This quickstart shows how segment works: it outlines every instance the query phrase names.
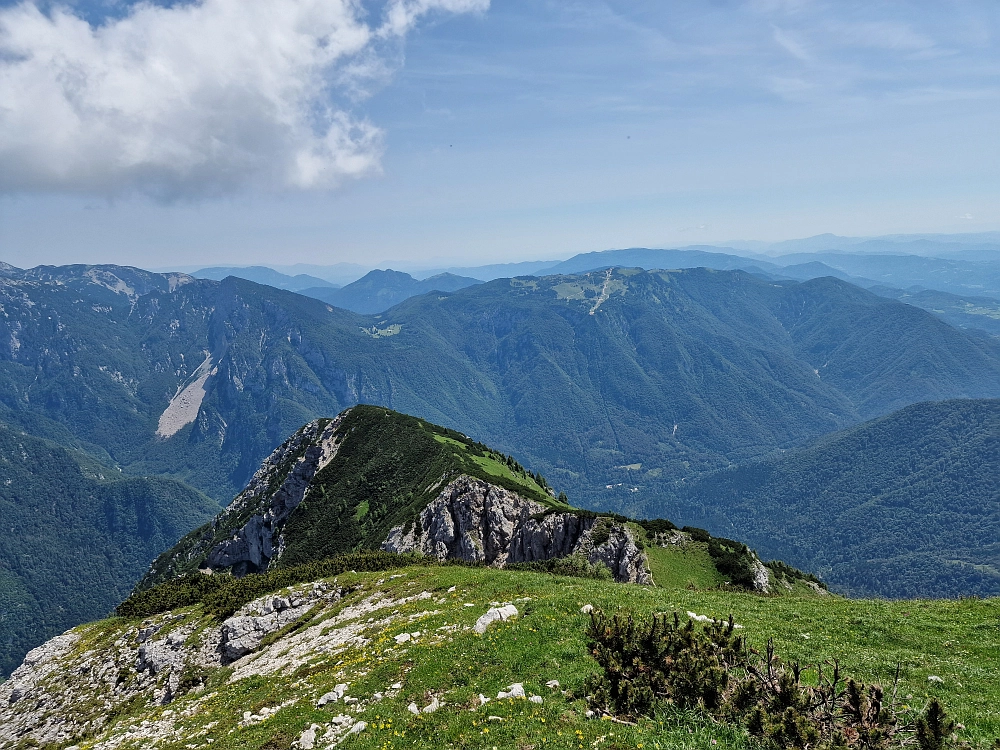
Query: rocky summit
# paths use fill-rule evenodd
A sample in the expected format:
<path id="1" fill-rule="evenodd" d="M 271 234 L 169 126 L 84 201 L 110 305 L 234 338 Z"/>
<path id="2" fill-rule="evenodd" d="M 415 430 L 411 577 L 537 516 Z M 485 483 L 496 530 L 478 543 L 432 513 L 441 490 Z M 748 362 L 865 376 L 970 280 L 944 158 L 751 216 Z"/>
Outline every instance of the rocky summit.
<path id="1" fill-rule="evenodd" d="M 607 568 L 616 581 L 648 584 L 652 581 L 646 556 L 625 519 L 575 510 L 555 494 L 540 474 L 532 474 L 511 458 L 454 431 L 380 407 L 355 406 L 332 419 L 318 419 L 304 426 L 271 454 L 233 503 L 210 523 L 192 532 L 154 562 L 139 589 L 197 569 L 204 573 L 225 572 L 240 576 L 314 561 L 361 549 L 378 549 L 398 553 L 417 553 L 440 560 L 457 560 L 500 567 L 514 563 L 535 563 L 574 556 Z"/>

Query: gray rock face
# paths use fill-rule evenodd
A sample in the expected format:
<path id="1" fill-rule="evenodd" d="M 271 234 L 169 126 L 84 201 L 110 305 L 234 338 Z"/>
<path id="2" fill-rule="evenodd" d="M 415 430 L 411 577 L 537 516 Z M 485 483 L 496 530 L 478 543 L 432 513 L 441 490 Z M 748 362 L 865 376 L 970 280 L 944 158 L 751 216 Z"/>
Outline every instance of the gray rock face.
<path id="1" fill-rule="evenodd" d="M 163 581 L 190 570 L 195 563 L 204 571 L 228 569 L 237 576 L 265 570 L 280 556 L 284 548 L 282 529 L 290 514 L 307 496 L 313 479 L 337 454 L 339 447 L 335 434 L 347 412 L 332 420 L 317 420 L 305 425 L 266 459 L 246 487 L 221 514 L 194 539 L 156 560 L 140 583 L 140 588 Z"/>
<path id="2" fill-rule="evenodd" d="M 151 704 L 166 706 L 189 690 L 200 691 L 199 686 L 183 680 L 238 661 L 242 657 L 259 651 L 265 637 L 319 607 L 329 606 L 341 599 L 349 590 L 321 582 L 295 588 L 289 596 L 269 595 L 250 602 L 222 623 L 200 628 L 198 622 L 184 622 L 185 616 L 166 612 L 140 624 L 123 625 L 114 640 L 97 648 L 80 648 L 81 635 L 72 630 L 31 651 L 7 681 L 0 684 L 0 748 L 31 746 L 65 745 L 80 738 L 99 734 L 113 717 L 113 708 L 140 697 Z M 91 706 L 88 711 L 81 711 L 81 705 Z"/>
<path id="3" fill-rule="evenodd" d="M 459 559 L 499 566 L 510 563 L 542 561 L 578 553 L 584 555 L 591 563 L 602 562 L 609 568 L 617 581 L 652 584 L 645 556 L 626 527 L 606 520 L 560 512 L 550 512 L 540 504 L 478 479 L 462 476 L 451 482 L 420 514 L 419 521 L 408 528 L 399 525 L 391 530 L 381 549 L 393 552 L 417 552 L 440 559 Z"/>
<path id="4" fill-rule="evenodd" d="M 258 510 L 230 538 L 215 545 L 209 552 L 204 565 L 212 569 L 231 569 L 238 575 L 265 570 L 273 559 L 279 556 L 283 546 L 280 534 L 281 528 L 291 513 L 304 499 L 314 476 L 336 456 L 339 445 L 333 436 L 343 419 L 343 414 L 321 429 L 319 421 L 311 423 L 301 430 L 296 440 L 279 448 L 266 460 L 246 488 L 234 501 L 220 519 L 223 524 L 228 517 L 245 516 L 248 511 Z M 277 477 L 276 472 L 297 452 L 302 452 L 268 502 L 267 495 Z"/>
<path id="5" fill-rule="evenodd" d="M 314 589 L 312 595 L 291 600 L 277 596 L 265 598 L 256 611 L 231 617 L 224 621 L 221 628 L 221 640 L 220 647 L 222 663 L 227 664 L 257 650 L 264 638 L 298 619 L 306 614 L 314 603 L 325 595 L 325 586 Z"/>

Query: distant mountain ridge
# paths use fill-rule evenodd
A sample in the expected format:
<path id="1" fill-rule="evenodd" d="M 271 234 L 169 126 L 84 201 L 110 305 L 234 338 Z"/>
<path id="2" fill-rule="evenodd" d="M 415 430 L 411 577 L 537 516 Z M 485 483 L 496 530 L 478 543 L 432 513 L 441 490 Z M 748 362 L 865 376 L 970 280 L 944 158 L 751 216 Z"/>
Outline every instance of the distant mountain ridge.
<path id="1" fill-rule="evenodd" d="M 76 442 L 127 471 L 175 476 L 225 502 L 241 488 L 265 456 L 302 423 L 362 401 L 403 409 L 481 438 L 539 468 L 585 506 L 610 503 L 625 508 L 644 493 L 670 493 L 671 482 L 788 446 L 922 400 L 1000 396 L 1000 345 L 953 329 L 917 308 L 886 300 L 835 279 L 776 282 L 737 271 L 646 272 L 630 270 L 494 281 L 453 292 L 414 296 L 377 317 L 361 316 L 306 297 L 232 278 L 217 282 L 108 266 L 37 269 L 0 279 L 0 301 L 10 317 L 0 321 L 0 335 L 12 345 L 0 351 L 0 409 L 6 419 L 37 435 Z M 168 407 L 183 415 L 164 437 L 157 434 Z M 564 441 L 553 424 L 575 437 Z"/>
<path id="2" fill-rule="evenodd" d="M 228 276 L 232 276 L 291 291 L 300 291 L 305 289 L 316 288 L 336 289 L 338 285 L 317 277 L 305 274 L 287 275 L 265 266 L 251 266 L 247 267 L 209 267 L 194 271 L 191 275 L 198 278 L 220 281 Z"/>
<path id="3" fill-rule="evenodd" d="M 406 273 L 387 269 L 383 270 L 373 270 L 360 279 L 339 289 L 325 288 L 306 288 L 301 290 L 302 294 L 357 313 L 366 314 L 381 313 L 411 297 L 432 292 L 451 292 L 481 283 L 478 279 L 457 276 L 450 273 L 442 273 L 418 281 Z"/>
<path id="4" fill-rule="evenodd" d="M 9 317 L 0 320 L 0 417 L 21 430 L 84 450 L 127 474 L 177 477 L 225 503 L 243 487 L 270 452 L 304 423 L 363 402 L 407 412 L 478 438 L 540 471 L 579 507 L 674 518 L 684 484 L 733 464 L 747 463 L 924 400 L 1000 397 L 1000 342 L 950 327 L 930 314 L 829 277 L 804 282 L 778 281 L 740 271 L 614 269 L 583 274 L 493 281 L 454 292 L 417 295 L 377 316 L 359 315 L 307 297 L 231 277 L 220 282 L 113 267 L 42 268 L 0 276 L 0 303 Z"/>

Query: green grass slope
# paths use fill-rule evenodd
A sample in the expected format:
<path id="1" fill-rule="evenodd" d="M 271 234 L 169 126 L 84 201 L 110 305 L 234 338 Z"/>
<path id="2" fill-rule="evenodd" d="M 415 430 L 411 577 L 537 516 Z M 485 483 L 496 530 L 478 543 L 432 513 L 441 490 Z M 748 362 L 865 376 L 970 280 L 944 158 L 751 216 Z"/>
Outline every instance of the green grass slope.
<path id="1" fill-rule="evenodd" d="M 313 723 L 324 729 L 336 713 L 368 722 L 364 730 L 343 740 L 344 748 L 635 748 L 759 748 L 742 729 L 669 707 L 632 725 L 585 718 L 584 681 L 599 669 L 588 651 L 583 605 L 644 617 L 666 610 L 735 618 L 752 645 L 762 648 L 770 637 L 782 658 L 812 665 L 837 658 L 845 675 L 891 687 L 898 668 L 897 709 L 904 720 L 912 720 L 932 696 L 942 700 L 950 715 L 964 725 L 958 737 L 976 747 L 987 747 L 1000 733 L 1000 600 L 890 602 L 793 595 L 778 597 L 670 585 L 653 588 L 483 568 L 420 566 L 387 573 L 340 573 L 336 585 L 354 587 L 354 592 L 332 611 L 312 610 L 290 633 L 303 633 L 314 625 L 327 628 L 330 636 L 353 622 L 350 608 L 371 597 L 392 601 L 388 622 L 377 617 L 359 625 L 365 640 L 331 652 L 311 654 L 300 666 L 260 675 L 237 673 L 240 663 L 196 676 L 206 687 L 191 690 L 166 707 L 135 701 L 115 710 L 110 726 L 98 734 L 72 739 L 84 749 L 112 739 L 121 748 L 180 750 L 193 742 L 219 748 L 262 750 L 289 746 Z M 77 650 L 110 646 L 139 620 L 114 619 L 79 628 L 83 639 Z M 521 616 L 478 635 L 467 628 L 494 602 L 516 601 Z M 315 700 L 339 683 L 350 683 L 349 693 L 363 702 L 354 710 L 339 703 L 317 709 Z M 208 628 L 211 622 L 201 604 L 177 611 L 170 629 L 192 621 Z M 494 697 L 513 682 L 523 682 L 527 693 L 543 696 L 543 704 Z M 143 721 L 164 722 L 153 739 L 125 735 Z M 246 726 L 241 717 L 265 707 L 281 707 L 263 721 Z M 442 705 L 436 712 L 412 715 L 406 705 L 427 706 L 435 695 Z M 280 638 L 264 646 L 277 659 L 289 648 Z M 421 636 L 400 646 L 394 636 L 420 630 Z M 69 672 L 54 677 L 53 688 L 79 679 Z M 78 711 L 105 711 L 99 700 L 81 704 Z M 555 679 L 566 694 L 545 685 Z M 480 693 L 494 700 L 480 707 Z"/>
<path id="2" fill-rule="evenodd" d="M 1000 595 L 1000 400 L 959 400 L 912 405 L 895 413 L 823 439 L 810 447 L 790 452 L 771 461 L 726 470 L 694 484 L 686 494 L 684 517 L 720 533 L 734 533 L 764 556 L 774 556 L 821 575 L 832 586 L 856 595 L 913 596 Z"/>
<path id="3" fill-rule="evenodd" d="M 49 441 L 38 439 L 0 423 L 0 515 L 4 533 L 0 535 L 0 674 L 6 674 L 19 664 L 26 651 L 69 627 L 107 614 L 133 586 L 159 551 L 218 512 L 218 504 L 184 484 L 169 479 L 126 477 Z"/>

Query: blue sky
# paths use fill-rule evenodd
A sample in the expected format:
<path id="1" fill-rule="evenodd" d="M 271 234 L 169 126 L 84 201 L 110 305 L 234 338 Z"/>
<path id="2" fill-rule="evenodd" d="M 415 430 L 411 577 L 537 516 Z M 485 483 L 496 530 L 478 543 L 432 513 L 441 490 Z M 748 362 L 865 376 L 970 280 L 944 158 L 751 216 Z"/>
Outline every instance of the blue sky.
<path id="1" fill-rule="evenodd" d="M 573 0 L 394 0 L 357 6 L 344 0 L 240 0 L 239 24 L 232 21 L 236 0 L 204 0 L 142 11 L 120 2 L 80 2 L 54 9 L 0 0 L 0 258 L 13 263 L 115 262 L 149 266 L 237 263 L 325 263 L 468 264 L 557 257 L 618 246 L 673 246 L 738 239 L 778 240 L 827 232 L 852 235 L 1000 230 L 1000 5 L 994 1 L 878 2 L 787 0 L 668 2 Z"/>

